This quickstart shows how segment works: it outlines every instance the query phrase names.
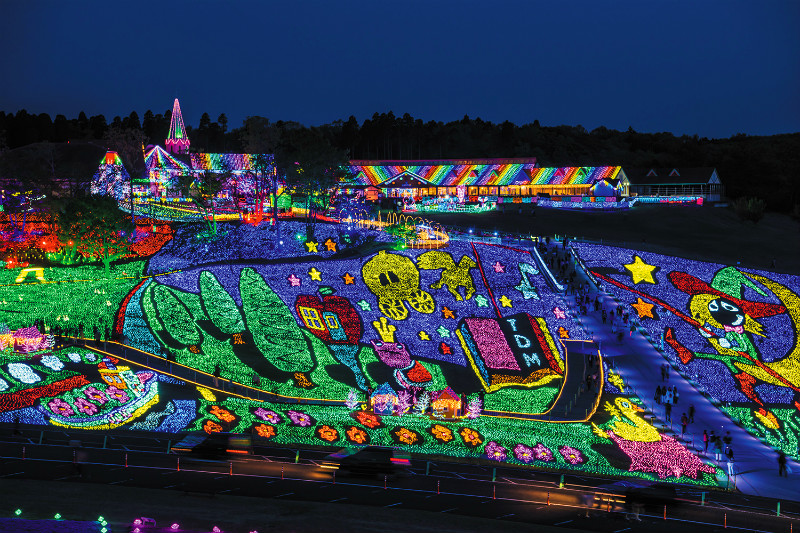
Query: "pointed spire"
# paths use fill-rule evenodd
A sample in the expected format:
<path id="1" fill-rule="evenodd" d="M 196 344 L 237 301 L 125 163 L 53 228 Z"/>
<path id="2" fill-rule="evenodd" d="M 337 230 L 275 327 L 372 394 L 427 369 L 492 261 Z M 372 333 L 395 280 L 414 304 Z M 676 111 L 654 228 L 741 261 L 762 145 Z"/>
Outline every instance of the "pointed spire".
<path id="1" fill-rule="evenodd" d="M 173 106 L 169 134 L 165 142 L 167 151 L 174 154 L 188 153 L 190 144 L 189 140 L 186 133 L 179 102 L 176 97 Z"/>

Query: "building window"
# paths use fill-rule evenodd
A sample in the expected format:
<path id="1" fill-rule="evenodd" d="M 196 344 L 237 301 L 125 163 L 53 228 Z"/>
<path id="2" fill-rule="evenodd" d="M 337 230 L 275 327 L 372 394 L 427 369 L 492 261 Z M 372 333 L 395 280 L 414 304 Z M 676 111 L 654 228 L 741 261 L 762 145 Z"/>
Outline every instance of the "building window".
<path id="1" fill-rule="evenodd" d="M 331 314 L 326 314 L 325 319 L 327 325 L 329 329 L 337 329 L 340 327 L 337 320 L 335 316 Z"/>
<path id="2" fill-rule="evenodd" d="M 324 330 L 326 329 L 319 315 L 318 311 L 312 308 L 299 306 L 302 320 L 308 328 L 318 330 Z"/>

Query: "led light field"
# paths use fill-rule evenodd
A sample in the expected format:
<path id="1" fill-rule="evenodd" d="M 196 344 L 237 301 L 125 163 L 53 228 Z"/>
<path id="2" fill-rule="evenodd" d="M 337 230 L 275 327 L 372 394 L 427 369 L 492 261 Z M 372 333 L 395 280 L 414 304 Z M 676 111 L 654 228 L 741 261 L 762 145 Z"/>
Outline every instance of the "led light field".
<path id="1" fill-rule="evenodd" d="M 713 398 L 728 415 L 771 446 L 797 457 L 800 429 L 800 277 L 678 258 L 634 250 L 574 242 L 573 247 L 604 288 L 617 297 L 679 371 L 695 382 L 697 387 Z"/>
<path id="2" fill-rule="evenodd" d="M 90 321 L 94 290 L 115 294 L 103 323 L 114 317 L 114 327 L 133 346 L 150 353 L 169 355 L 175 363 L 221 377 L 262 392 L 267 402 L 245 399 L 169 377 L 126 361 L 82 349 L 67 348 L 43 355 L 52 359 L 25 359 L 10 348 L 0 352 L 0 421 L 20 416 L 23 421 L 91 430 L 117 427 L 161 431 L 247 432 L 280 445 L 371 444 L 399 446 L 420 453 L 480 458 L 504 463 L 715 485 L 717 470 L 641 418 L 638 399 L 613 388 L 613 374 L 590 422 L 548 421 L 546 413 L 559 396 L 569 359 L 561 340 L 581 340 L 587 337 L 566 311 L 563 298 L 550 290 L 541 267 L 529 251 L 484 243 L 454 242 L 440 250 L 397 249 L 375 240 L 358 249 L 344 242 L 342 226 L 319 225 L 310 239 L 303 224 L 284 225 L 285 244 L 241 258 L 235 241 L 268 242 L 270 229 L 242 226 L 215 243 L 194 242 L 178 236 L 128 277 L 82 282 L 3 287 L 2 298 L 36 297 L 40 307 L 19 308 L 20 324 L 38 318 L 56 319 L 64 314 Z M 55 269 L 44 276 L 65 281 L 81 278 L 78 269 Z M 385 415 L 376 415 L 369 406 L 378 391 Z M 281 398 L 328 401 L 318 404 L 281 402 Z"/>

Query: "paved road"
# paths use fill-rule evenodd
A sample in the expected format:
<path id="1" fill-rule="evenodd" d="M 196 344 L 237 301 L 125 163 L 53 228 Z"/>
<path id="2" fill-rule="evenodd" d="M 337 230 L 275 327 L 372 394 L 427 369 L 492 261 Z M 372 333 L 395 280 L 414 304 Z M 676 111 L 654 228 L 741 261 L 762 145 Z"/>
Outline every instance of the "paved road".
<path id="1" fill-rule="evenodd" d="M 44 445 L 39 445 L 37 432 L 28 429 L 20 436 L 11 436 L 10 428 L 4 427 L 0 444 L 0 492 L 3 480 L 24 478 L 69 483 L 95 483 L 177 491 L 200 497 L 222 494 L 413 509 L 514 521 L 529 524 L 557 525 L 590 531 L 619 532 L 635 525 L 625 519 L 622 505 L 608 504 L 602 495 L 609 491 L 601 487 L 614 481 L 573 476 L 566 476 L 564 488 L 559 488 L 560 475 L 530 470 L 414 460 L 414 466 L 397 479 L 337 477 L 317 466 L 328 450 L 303 450 L 295 464 L 295 449 L 257 447 L 256 452 L 263 455 L 242 461 L 208 461 L 166 454 L 168 439 L 163 435 L 146 436 L 112 432 L 107 436 L 98 433 L 92 441 L 84 440 L 79 448 L 69 446 L 70 439 L 86 435 L 49 430 L 44 435 Z M 774 501 L 744 498 L 725 492 L 710 493 L 705 498 L 706 506 L 700 505 L 701 495 L 694 489 L 679 487 L 680 503 L 668 503 L 666 522 L 662 504 L 645 506 L 643 527 L 650 531 L 672 531 L 676 528 L 695 531 L 717 531 L 727 516 L 728 527 L 756 531 L 788 531 L 794 520 L 800 520 L 800 504 L 784 503 L 781 517 L 775 516 Z M 584 493 L 600 492 L 592 512 L 603 520 L 585 520 Z"/>

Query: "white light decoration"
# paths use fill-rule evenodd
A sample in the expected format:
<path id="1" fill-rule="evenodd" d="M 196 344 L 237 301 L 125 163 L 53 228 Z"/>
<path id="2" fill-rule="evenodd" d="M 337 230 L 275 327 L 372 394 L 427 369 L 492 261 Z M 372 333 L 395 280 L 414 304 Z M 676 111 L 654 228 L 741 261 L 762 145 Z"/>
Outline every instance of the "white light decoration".
<path id="1" fill-rule="evenodd" d="M 47 355 L 42 357 L 40 363 L 45 366 L 55 371 L 61 371 L 64 367 L 64 363 L 57 357 L 53 355 Z"/>
<path id="2" fill-rule="evenodd" d="M 19 381 L 26 384 L 32 384 L 41 381 L 41 377 L 36 374 L 26 363 L 9 363 L 7 368 L 10 375 Z"/>

